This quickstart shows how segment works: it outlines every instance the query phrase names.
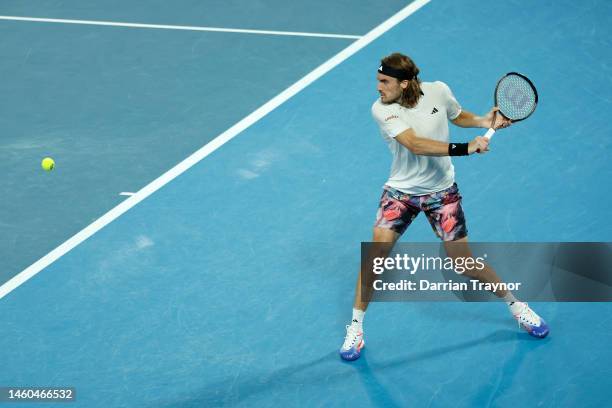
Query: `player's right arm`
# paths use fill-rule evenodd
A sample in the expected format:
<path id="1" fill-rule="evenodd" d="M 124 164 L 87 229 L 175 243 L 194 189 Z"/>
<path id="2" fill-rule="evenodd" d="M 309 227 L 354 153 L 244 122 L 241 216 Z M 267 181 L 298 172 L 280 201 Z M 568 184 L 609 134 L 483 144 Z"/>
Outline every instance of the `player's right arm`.
<path id="1" fill-rule="evenodd" d="M 412 128 L 408 128 L 399 134 L 395 136 L 395 140 L 408 149 L 413 153 L 417 155 L 436 156 L 449 156 L 449 143 L 442 142 L 418 136 Z M 488 150 L 488 139 L 478 136 L 468 143 L 468 154 L 471 154 L 475 152 L 484 153 Z"/>
<path id="2" fill-rule="evenodd" d="M 378 102 L 372 106 L 372 114 L 379 127 L 383 133 L 392 138 L 415 154 L 419 155 L 434 156 L 450 156 L 453 148 L 457 147 L 460 152 L 463 144 L 451 143 L 451 144 L 419 136 L 410 125 L 402 121 L 400 114 L 398 105 L 393 104 L 389 105 L 384 105 Z M 488 142 L 487 138 L 477 137 L 468 144 L 467 153 L 471 154 L 475 152 L 484 153 L 488 150 Z"/>

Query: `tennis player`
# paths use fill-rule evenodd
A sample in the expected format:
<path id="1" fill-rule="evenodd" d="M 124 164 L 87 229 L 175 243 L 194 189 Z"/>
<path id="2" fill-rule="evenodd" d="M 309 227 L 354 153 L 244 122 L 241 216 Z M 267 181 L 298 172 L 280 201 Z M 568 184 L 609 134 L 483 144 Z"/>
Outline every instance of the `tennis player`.
<path id="1" fill-rule="evenodd" d="M 500 129 L 511 125 L 511 121 L 498 114 L 495 107 L 484 116 L 479 116 L 462 109 L 448 86 L 442 82 L 421 82 L 418 77 L 419 69 L 409 57 L 397 52 L 382 59 L 377 75 L 379 97 L 372 106 L 372 114 L 393 157 L 390 175 L 384 187 L 373 230 L 373 241 L 394 244 L 419 213 L 423 211 L 437 236 L 443 241 L 448 257 L 472 256 L 467 243 L 468 233 L 461 203 L 461 196 L 454 177 L 454 168 L 449 156 L 465 156 L 477 153 L 484 154 L 489 150 L 488 139 L 478 136 L 468 143 L 449 143 L 449 133 L 448 120 L 459 127 Z M 351 324 L 347 326 L 346 338 L 339 352 L 344 360 L 356 360 L 364 346 L 363 321 L 368 304 L 369 296 L 361 293 L 361 273 L 359 273 L 357 283 Z M 548 324 L 525 303 L 518 301 L 509 290 L 498 290 L 494 294 L 504 300 L 521 327 L 534 337 L 543 338 L 549 333 Z M 500 283 L 500 278 L 488 265 L 480 271 L 475 269 L 464 272 L 470 278 L 489 283 Z M 386 256 L 393 245 L 387 245 L 387 253 L 379 253 L 374 256 Z"/>

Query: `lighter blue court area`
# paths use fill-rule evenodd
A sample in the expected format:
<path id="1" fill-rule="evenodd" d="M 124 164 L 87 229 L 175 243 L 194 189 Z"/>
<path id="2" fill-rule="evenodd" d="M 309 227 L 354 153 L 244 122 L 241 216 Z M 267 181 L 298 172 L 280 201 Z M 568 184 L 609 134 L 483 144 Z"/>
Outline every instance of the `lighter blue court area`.
<path id="1" fill-rule="evenodd" d="M 489 155 L 454 158 L 471 241 L 534 242 L 610 241 L 610 124 L 606 114 L 612 107 L 610 53 L 612 4 L 605 1 L 502 2 L 433 0 L 230 141 L 0 300 L 0 386 L 75 386 L 78 407 L 338 406 L 410 407 L 483 406 L 600 407 L 608 405 L 612 374 L 612 305 L 605 303 L 535 303 L 531 306 L 551 324 L 551 336 L 539 341 L 520 331 L 502 303 L 378 303 L 371 306 L 364 322 L 367 346 L 360 360 L 344 364 L 337 355 L 349 321 L 361 241 L 369 240 L 380 193 L 389 170 L 390 156 L 369 113 L 376 96 L 375 72 L 381 57 L 397 50 L 414 57 L 424 81 L 446 81 L 464 108 L 481 114 L 491 107 L 493 86 L 500 75 L 510 70 L 528 74 L 541 93 L 535 116 L 495 135 Z M 2 282 L 6 281 L 125 199 L 119 192 L 135 192 L 353 42 L 346 39 L 267 36 L 0 21 L 0 161 Z M 222 3 L 185 1 L 148 7 L 109 0 L 90 7 L 74 1 L 47 1 L 34 8 L 21 2 L 2 3 L 0 15 L 191 25 L 363 35 L 404 7 L 403 3 L 310 2 L 289 19 L 290 7 L 280 2 Z M 405 234 L 402 241 L 435 241 L 429 225 L 421 214 Z M 44 155 L 54 155 L 58 168 L 47 175 L 37 166 Z M 481 131 L 451 128 L 451 139 L 466 142 Z"/>

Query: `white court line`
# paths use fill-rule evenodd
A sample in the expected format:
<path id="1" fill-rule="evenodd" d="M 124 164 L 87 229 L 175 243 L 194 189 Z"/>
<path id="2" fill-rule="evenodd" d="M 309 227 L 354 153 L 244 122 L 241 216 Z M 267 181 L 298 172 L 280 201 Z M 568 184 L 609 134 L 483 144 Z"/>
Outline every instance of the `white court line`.
<path id="1" fill-rule="evenodd" d="M 319 78 L 347 59 L 432 0 L 415 0 L 406 7 L 337 54 L 231 127 L 171 169 L 128 198 L 66 241 L 5 283 L 0 288 L 0 299 L 15 289 L 114 220 L 197 163 L 255 123 Z"/>
<path id="2" fill-rule="evenodd" d="M 122 196 L 132 196 L 136 193 L 132 192 L 120 192 L 119 195 Z"/>
<path id="3" fill-rule="evenodd" d="M 315 37 L 349 39 L 358 39 L 362 36 L 354 35 L 349 35 L 322 33 L 296 32 L 262 30 L 240 29 L 212 27 L 190 26 L 170 25 L 148 24 L 117 22 L 84 20 L 60 19 L 27 17 L 9 16 L 0 16 L 0 20 L 35 22 L 71 24 L 106 26 L 140 28 L 159 29 L 176 30 L 215 32 L 254 34 L 290 36 Z"/>

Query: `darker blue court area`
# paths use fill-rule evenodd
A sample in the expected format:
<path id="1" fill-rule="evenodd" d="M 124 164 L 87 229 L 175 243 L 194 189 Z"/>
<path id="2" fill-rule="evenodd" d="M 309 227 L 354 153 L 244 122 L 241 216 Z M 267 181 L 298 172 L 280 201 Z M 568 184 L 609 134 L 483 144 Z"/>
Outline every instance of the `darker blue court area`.
<path id="1" fill-rule="evenodd" d="M 380 193 L 389 170 L 390 156 L 369 113 L 375 98 L 375 72 L 380 57 L 401 50 L 418 63 L 423 81 L 444 80 L 465 109 L 484 114 L 491 106 L 494 83 L 505 71 L 522 71 L 535 82 L 541 101 L 533 117 L 495 135 L 489 155 L 454 158 L 471 240 L 489 242 L 537 242 L 610 241 L 610 125 L 605 113 L 611 105 L 609 1 L 502 2 L 433 0 L 132 209 L 0 300 L 0 386 L 75 386 L 78 407 L 152 407 L 173 408 L 221 406 L 508 407 L 600 407 L 608 405 L 612 374 L 612 306 L 607 303 L 535 303 L 531 306 L 551 324 L 551 335 L 540 341 L 519 330 L 503 303 L 379 303 L 371 305 L 364 322 L 367 346 L 358 362 L 342 363 L 337 354 L 349 322 L 361 241 L 369 240 Z M 347 46 L 353 40 L 164 31 L 6 21 L 0 21 L 1 80 L 0 115 L 1 192 L 0 213 L 3 283 L 123 200 L 122 191 L 136 191 Z M 92 9 L 77 2 L 48 2 L 38 11 L 14 1 L 0 6 L 0 14 L 354 34 L 364 34 L 405 6 L 395 1 L 376 6 L 342 1 L 297 6 L 300 18 L 283 20 L 289 6 L 268 2 L 243 8 L 231 2 L 223 9 L 185 0 L 172 7 L 159 3 L 160 11 L 108 0 Z M 402 239 L 406 241 L 436 241 L 425 218 L 418 217 Z M 47 175 L 37 165 L 44 154 L 56 157 L 57 170 Z M 451 139 L 464 142 L 482 132 L 452 127 Z"/>

